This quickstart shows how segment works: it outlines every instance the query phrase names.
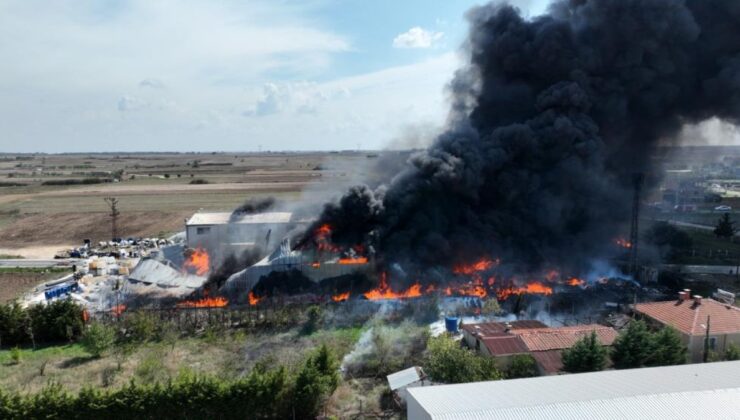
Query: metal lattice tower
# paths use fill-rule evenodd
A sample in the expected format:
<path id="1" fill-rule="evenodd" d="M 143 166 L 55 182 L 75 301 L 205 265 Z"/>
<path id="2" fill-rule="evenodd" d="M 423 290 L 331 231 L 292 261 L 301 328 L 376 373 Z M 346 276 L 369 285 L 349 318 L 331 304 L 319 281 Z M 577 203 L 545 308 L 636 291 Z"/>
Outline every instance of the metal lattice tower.
<path id="1" fill-rule="evenodd" d="M 118 237 L 117 220 L 120 213 L 117 209 L 118 199 L 114 197 L 106 197 L 104 199 L 109 206 L 111 211 L 109 215 L 111 219 L 111 230 L 112 240 L 116 241 L 114 240 Z"/>
<path id="2" fill-rule="evenodd" d="M 640 173 L 633 174 L 633 186 L 634 190 L 632 212 L 630 239 L 630 271 L 633 276 L 637 274 L 638 262 L 638 251 L 639 229 L 639 221 L 640 201 L 641 191 L 644 179 L 644 174 Z"/>

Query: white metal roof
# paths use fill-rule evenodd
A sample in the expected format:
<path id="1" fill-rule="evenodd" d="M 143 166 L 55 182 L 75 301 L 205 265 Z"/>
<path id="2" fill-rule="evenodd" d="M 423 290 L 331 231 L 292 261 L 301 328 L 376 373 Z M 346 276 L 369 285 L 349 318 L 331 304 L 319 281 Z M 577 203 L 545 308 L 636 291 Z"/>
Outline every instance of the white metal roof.
<path id="1" fill-rule="evenodd" d="M 485 418 L 518 419 L 523 418 L 566 418 L 603 419 L 622 418 L 636 419 L 647 418 L 740 418 L 740 361 L 622 370 L 534 378 L 412 388 L 408 388 L 408 419 L 462 419 Z M 720 410 L 723 415 L 712 415 Z"/>
<path id="2" fill-rule="evenodd" d="M 412 367 L 389 375 L 388 374 L 387 379 L 391 390 L 395 390 L 406 386 L 413 383 L 421 380 L 419 373 L 418 367 Z"/>
<path id="3" fill-rule="evenodd" d="M 231 221 L 232 213 L 228 212 L 212 212 L 208 213 L 200 212 L 194 214 L 186 223 L 187 226 L 203 225 L 216 225 L 232 223 L 245 224 L 271 224 L 290 223 L 292 216 L 292 212 L 269 212 L 244 215 L 239 217 Z"/>
<path id="4" fill-rule="evenodd" d="M 131 280 L 155 284 L 162 287 L 179 287 L 198 288 L 205 282 L 206 277 L 189 274 L 180 272 L 169 266 L 153 259 L 143 259 L 136 266 L 128 276 Z"/>

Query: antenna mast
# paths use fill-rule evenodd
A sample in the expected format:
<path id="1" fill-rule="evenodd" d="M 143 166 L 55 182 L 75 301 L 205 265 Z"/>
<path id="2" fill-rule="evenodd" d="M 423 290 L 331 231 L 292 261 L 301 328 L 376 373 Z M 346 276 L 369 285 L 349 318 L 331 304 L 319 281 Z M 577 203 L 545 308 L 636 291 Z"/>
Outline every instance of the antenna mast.
<path id="1" fill-rule="evenodd" d="M 114 197 L 107 197 L 103 198 L 110 208 L 110 212 L 109 215 L 111 219 L 111 230 L 112 240 L 115 241 L 118 236 L 118 232 L 117 225 L 118 217 L 120 213 L 117 208 L 119 200 Z"/>

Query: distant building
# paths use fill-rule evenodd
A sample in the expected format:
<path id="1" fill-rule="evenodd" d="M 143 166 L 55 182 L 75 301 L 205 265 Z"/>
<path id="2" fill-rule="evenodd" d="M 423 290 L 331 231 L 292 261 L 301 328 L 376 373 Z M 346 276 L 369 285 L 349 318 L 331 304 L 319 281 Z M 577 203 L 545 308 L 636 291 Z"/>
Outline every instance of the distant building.
<path id="1" fill-rule="evenodd" d="M 291 212 L 271 212 L 241 215 L 236 215 L 226 212 L 198 212 L 186 221 L 186 243 L 188 247 L 193 248 L 199 247 L 214 250 L 226 247 L 233 251 L 237 251 L 250 248 L 259 247 L 270 250 L 278 245 L 288 231 L 300 225 L 305 225 L 309 221 L 301 220 L 295 220 Z"/>
<path id="2" fill-rule="evenodd" d="M 396 401 L 400 405 L 407 400 L 407 389 L 420 386 L 431 385 L 430 381 L 426 381 L 426 376 L 422 368 L 417 366 L 416 366 L 393 373 L 387 376 L 387 381 Z"/>
<path id="3" fill-rule="evenodd" d="M 580 339 L 595 332 L 600 343 L 605 346 L 611 346 L 617 336 L 617 331 L 610 327 L 594 324 L 550 328 L 538 321 L 528 320 L 524 321 L 514 321 L 508 324 L 495 322 L 489 323 L 463 325 L 463 337 L 468 346 L 477 350 L 482 354 L 497 358 L 499 367 L 506 368 L 514 355 L 527 354 L 532 356 L 537 363 L 540 374 L 545 375 L 556 374 L 562 370 L 562 351 L 571 347 Z"/>
<path id="4" fill-rule="evenodd" d="M 702 361 L 704 352 L 704 344 L 708 327 L 709 331 L 709 350 L 723 354 L 730 342 L 740 346 L 740 308 L 711 299 L 698 296 L 690 297 L 689 291 L 680 292 L 678 300 L 635 304 L 634 311 L 639 315 L 654 323 L 675 328 L 681 334 L 683 342 L 687 345 L 691 361 L 696 362 Z"/>
<path id="5" fill-rule="evenodd" d="M 709 419 L 740 419 L 740 361 L 620 370 L 520 379 L 420 387 L 407 389 L 407 419 L 412 420 L 457 419 L 504 419 L 515 420 L 546 419 L 661 419 L 684 420 Z"/>

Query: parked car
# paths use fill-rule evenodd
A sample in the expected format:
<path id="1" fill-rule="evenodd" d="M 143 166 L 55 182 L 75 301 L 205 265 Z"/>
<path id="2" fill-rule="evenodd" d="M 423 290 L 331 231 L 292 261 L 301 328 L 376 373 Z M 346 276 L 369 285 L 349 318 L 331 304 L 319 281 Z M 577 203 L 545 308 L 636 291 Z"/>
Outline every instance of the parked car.
<path id="1" fill-rule="evenodd" d="M 715 211 L 720 211 L 724 212 L 731 211 L 733 207 L 725 205 L 721 205 L 714 208 Z"/>

